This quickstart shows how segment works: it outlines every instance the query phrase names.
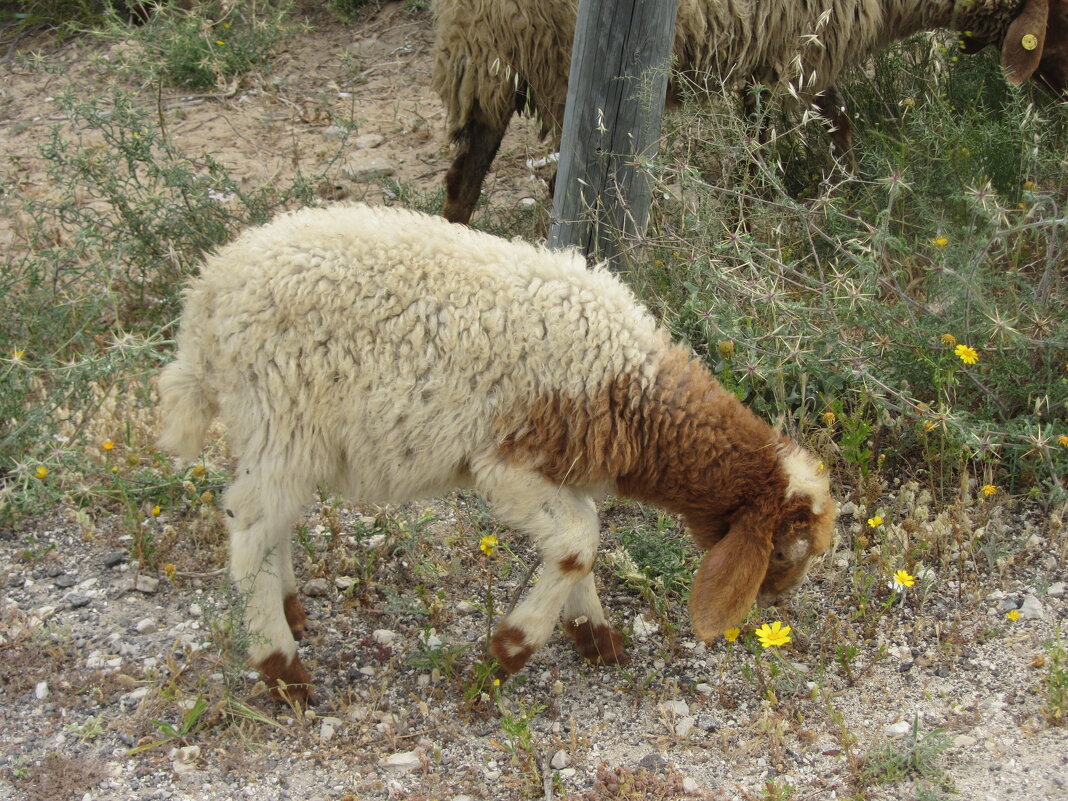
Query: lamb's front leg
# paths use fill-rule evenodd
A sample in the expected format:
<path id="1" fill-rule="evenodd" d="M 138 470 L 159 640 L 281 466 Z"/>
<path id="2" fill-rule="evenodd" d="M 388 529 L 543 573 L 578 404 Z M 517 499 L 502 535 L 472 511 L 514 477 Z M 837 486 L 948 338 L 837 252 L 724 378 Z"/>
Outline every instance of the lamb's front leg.
<path id="1" fill-rule="evenodd" d="M 594 574 L 590 572 L 574 585 L 564 607 L 561 622 L 565 632 L 573 641 L 577 649 L 582 656 L 595 664 L 628 664 L 631 658 L 624 650 L 621 636 L 608 622 L 602 608 L 595 585 Z"/>
<path id="2" fill-rule="evenodd" d="M 515 468 L 498 468 L 488 479 L 478 482 L 497 514 L 506 522 L 529 535 L 539 551 L 543 562 L 543 571 L 540 579 L 522 602 L 498 626 L 491 640 L 491 651 L 508 673 L 515 673 L 523 667 L 530 657 L 549 637 L 573 588 L 592 571 L 599 539 L 599 523 L 594 503 L 588 495 L 572 489 L 555 485 L 534 472 Z"/>

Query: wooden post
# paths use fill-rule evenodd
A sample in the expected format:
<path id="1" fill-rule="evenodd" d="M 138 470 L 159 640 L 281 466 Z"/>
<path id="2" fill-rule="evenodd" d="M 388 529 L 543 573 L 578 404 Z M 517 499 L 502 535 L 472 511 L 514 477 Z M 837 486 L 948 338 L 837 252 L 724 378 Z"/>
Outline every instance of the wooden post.
<path id="1" fill-rule="evenodd" d="M 656 155 L 669 73 L 678 0 L 580 0 L 572 56 L 548 245 L 553 248 L 576 246 L 592 258 L 609 260 L 613 269 L 621 269 L 625 259 L 624 240 L 644 236 L 651 200 L 651 186 L 646 174 L 638 168 L 638 158 L 649 159 Z"/>

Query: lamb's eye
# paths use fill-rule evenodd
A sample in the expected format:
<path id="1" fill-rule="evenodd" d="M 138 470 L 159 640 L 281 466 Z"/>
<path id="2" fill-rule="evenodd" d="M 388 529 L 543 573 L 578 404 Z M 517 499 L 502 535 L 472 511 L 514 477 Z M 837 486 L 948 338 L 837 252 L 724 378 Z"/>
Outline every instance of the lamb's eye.
<path id="1" fill-rule="evenodd" d="M 774 560 L 778 562 L 782 562 L 786 561 L 786 556 L 785 552 L 781 550 L 776 550 L 773 555 Z"/>

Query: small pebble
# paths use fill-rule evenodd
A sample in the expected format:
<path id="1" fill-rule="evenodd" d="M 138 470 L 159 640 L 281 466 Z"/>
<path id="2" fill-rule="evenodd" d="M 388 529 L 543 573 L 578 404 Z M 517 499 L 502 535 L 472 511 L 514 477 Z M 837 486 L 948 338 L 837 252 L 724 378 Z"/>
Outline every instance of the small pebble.
<path id="1" fill-rule="evenodd" d="M 912 729 L 912 725 L 907 721 L 899 721 L 885 726 L 883 731 L 886 736 L 892 739 L 902 737 L 908 734 Z"/>

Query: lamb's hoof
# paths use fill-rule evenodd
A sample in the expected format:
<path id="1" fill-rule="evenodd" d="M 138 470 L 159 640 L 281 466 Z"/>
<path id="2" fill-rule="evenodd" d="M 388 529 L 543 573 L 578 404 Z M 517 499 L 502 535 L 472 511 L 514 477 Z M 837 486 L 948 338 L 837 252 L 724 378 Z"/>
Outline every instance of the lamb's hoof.
<path id="1" fill-rule="evenodd" d="M 303 665 L 298 655 L 294 654 L 292 658 L 287 658 L 281 651 L 276 651 L 258 665 L 262 678 L 275 698 L 286 703 L 294 704 L 299 703 L 305 706 L 313 706 L 318 704 L 314 694 L 310 675 Z"/>
<path id="2" fill-rule="evenodd" d="M 283 604 L 284 613 L 288 625 L 295 640 L 302 640 L 306 634 L 307 620 L 307 616 L 303 607 L 296 593 L 285 597 Z"/>
<path id="3" fill-rule="evenodd" d="M 630 663 L 631 657 L 624 649 L 621 635 L 607 624 L 593 625 L 588 619 L 581 622 L 568 621 L 563 624 L 565 631 L 573 641 L 581 656 L 595 664 L 602 665 L 625 665 Z"/>
<path id="4" fill-rule="evenodd" d="M 525 634 L 520 628 L 507 624 L 502 624 L 492 635 L 490 648 L 491 654 L 496 658 L 507 675 L 516 673 L 524 666 L 536 648 L 527 644 Z"/>

